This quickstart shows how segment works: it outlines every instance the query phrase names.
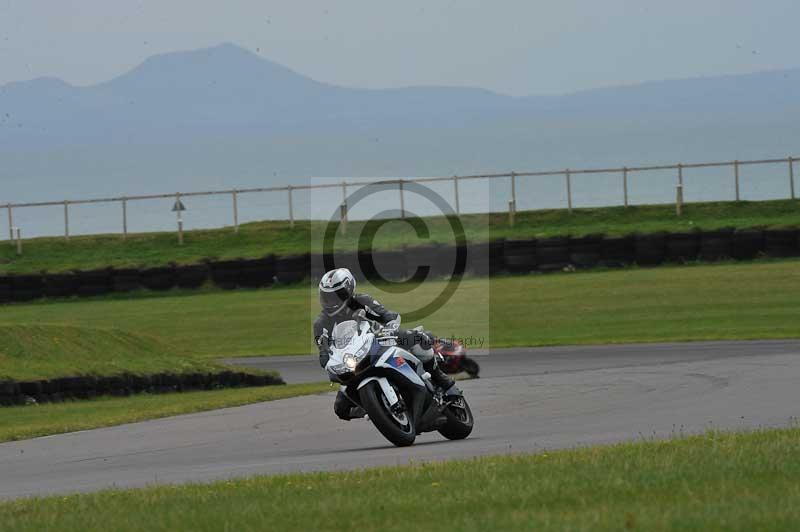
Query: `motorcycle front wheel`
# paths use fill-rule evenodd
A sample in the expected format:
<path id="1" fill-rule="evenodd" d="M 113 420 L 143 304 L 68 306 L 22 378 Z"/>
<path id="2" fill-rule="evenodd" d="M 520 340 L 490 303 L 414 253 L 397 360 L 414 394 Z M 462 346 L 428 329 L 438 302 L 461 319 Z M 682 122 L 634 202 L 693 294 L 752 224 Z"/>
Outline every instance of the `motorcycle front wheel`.
<path id="1" fill-rule="evenodd" d="M 416 434 L 412 417 L 408 409 L 398 412 L 393 412 L 378 382 L 373 381 L 364 386 L 359 392 L 361 403 L 375 427 L 393 444 L 400 447 L 413 445 Z"/>
<path id="2" fill-rule="evenodd" d="M 439 430 L 440 434 L 446 438 L 452 440 L 458 440 L 467 438 L 471 434 L 474 423 L 474 419 L 469 405 L 464 397 L 460 397 L 455 400 L 443 410 L 443 415 L 447 418 L 447 422 Z"/>

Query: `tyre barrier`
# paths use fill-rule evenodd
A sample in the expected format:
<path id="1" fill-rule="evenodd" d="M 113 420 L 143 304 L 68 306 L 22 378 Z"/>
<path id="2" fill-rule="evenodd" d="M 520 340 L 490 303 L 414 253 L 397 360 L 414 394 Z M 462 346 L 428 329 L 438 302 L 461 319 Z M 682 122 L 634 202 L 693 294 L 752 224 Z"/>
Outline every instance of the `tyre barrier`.
<path id="1" fill-rule="evenodd" d="M 601 264 L 602 266 L 610 268 L 625 267 L 635 262 L 635 247 L 633 235 L 618 237 L 606 237 L 603 241 Z"/>
<path id="2" fill-rule="evenodd" d="M 139 269 L 129 268 L 127 269 L 115 269 L 112 274 L 112 284 L 114 292 L 129 292 L 141 288 L 141 277 Z"/>
<path id="3" fill-rule="evenodd" d="M 471 275 L 480 277 L 491 276 L 501 274 L 507 271 L 505 261 L 504 253 L 505 243 L 505 239 L 498 239 L 493 241 L 473 244 L 467 247 L 466 272 Z"/>
<path id="4" fill-rule="evenodd" d="M 409 277 L 408 264 L 405 250 L 394 250 L 392 251 L 375 251 L 371 253 L 363 252 L 359 252 L 358 256 L 359 264 L 359 271 L 363 272 L 363 277 L 368 279 L 377 280 L 382 278 L 391 282 L 400 282 L 405 280 Z"/>
<path id="5" fill-rule="evenodd" d="M 407 272 L 409 276 L 415 277 L 421 281 L 426 279 L 429 280 L 440 279 L 444 277 L 449 277 L 452 272 L 455 259 L 455 248 L 451 246 L 446 247 L 439 245 L 424 246 L 405 248 Z"/>
<path id="6" fill-rule="evenodd" d="M 13 300 L 18 301 L 28 301 L 38 299 L 44 296 L 44 280 L 42 275 L 19 275 L 11 278 L 11 295 Z"/>
<path id="7" fill-rule="evenodd" d="M 271 285 L 275 274 L 275 258 L 271 254 L 270 256 L 260 259 L 242 261 L 240 265 L 240 272 L 238 282 L 238 286 L 249 288 L 259 288 Z"/>
<path id="8" fill-rule="evenodd" d="M 211 280 L 215 285 L 223 289 L 234 289 L 238 287 L 241 274 L 243 261 L 239 260 L 231 260 L 227 261 L 209 262 Z"/>
<path id="9" fill-rule="evenodd" d="M 690 232 L 686 233 L 671 233 L 667 235 L 664 260 L 668 262 L 679 263 L 684 263 L 696 260 L 700 249 L 700 243 L 701 237 L 699 232 Z"/>
<path id="10" fill-rule="evenodd" d="M 210 270 L 208 264 L 198 264 L 194 265 L 184 265 L 175 267 L 175 285 L 180 288 L 189 289 L 199 288 L 205 284 L 209 278 L 210 274 Z"/>
<path id="11" fill-rule="evenodd" d="M 666 249 L 666 233 L 652 233 L 650 234 L 638 234 L 634 235 L 634 246 L 635 260 L 638 265 L 650 266 L 661 264 L 664 260 Z"/>
<path id="12" fill-rule="evenodd" d="M 113 290 L 113 277 L 110 269 L 104 270 L 82 271 L 75 272 L 75 277 L 77 288 L 77 295 L 83 297 L 88 297 L 104 295 Z"/>
<path id="13" fill-rule="evenodd" d="M 698 257 L 700 260 L 710 262 L 728 259 L 732 257 L 733 253 L 733 229 L 721 229 L 712 231 L 705 231 L 701 233 L 700 246 Z"/>
<path id="14" fill-rule="evenodd" d="M 7 303 L 13 301 L 11 285 L 11 281 L 9 277 L 0 278 L 0 303 Z"/>
<path id="15" fill-rule="evenodd" d="M 559 271 L 570 266 L 570 260 L 569 237 L 552 237 L 538 240 L 536 246 L 536 260 L 539 270 L 544 272 Z"/>
<path id="16" fill-rule="evenodd" d="M 275 273 L 274 278 L 276 283 L 281 285 L 297 283 L 309 277 L 311 268 L 311 259 L 309 254 L 281 257 L 275 258 Z"/>
<path id="17" fill-rule="evenodd" d="M 44 280 L 45 288 L 44 292 L 46 297 L 69 297 L 78 294 L 78 280 L 74 273 L 64 273 L 60 274 L 44 274 Z"/>
<path id="18" fill-rule="evenodd" d="M 172 289 L 176 286 L 175 266 L 168 266 L 162 267 L 148 268 L 141 271 L 140 276 L 142 285 L 150 290 L 159 291 L 164 291 Z"/>
<path id="19" fill-rule="evenodd" d="M 751 260 L 756 258 L 765 252 L 764 243 L 764 231 L 760 230 L 737 230 L 733 235 L 732 257 L 737 260 Z"/>
<path id="20" fill-rule="evenodd" d="M 503 248 L 503 259 L 506 271 L 513 274 L 524 273 L 528 273 L 535 270 L 538 264 L 536 252 L 537 244 L 535 240 L 505 240 Z"/>
<path id="21" fill-rule="evenodd" d="M 596 234 L 582 237 L 572 238 L 569 245 L 570 251 L 570 261 L 573 266 L 577 268 L 595 268 L 601 263 L 603 246 L 603 235 Z"/>
<path id="22" fill-rule="evenodd" d="M 279 257 L 269 256 L 257 259 L 213 261 L 200 264 L 145 268 L 110 268 L 88 271 L 0 276 L 0 303 L 21 302 L 47 297 L 53 298 L 98 296 L 112 292 L 127 292 L 144 288 L 164 292 L 173 288 L 192 289 L 201 287 L 209 281 L 223 289 L 252 288 L 299 283 L 305 281 L 318 282 L 329 264 L 350 268 L 360 281 L 385 279 L 394 282 L 407 280 L 421 266 L 428 266 L 428 278 L 447 278 L 452 274 L 458 249 L 451 246 L 432 245 L 398 250 L 335 254 L 326 261 L 324 256 L 307 254 Z M 650 266 L 668 262 L 715 261 L 727 259 L 749 260 L 761 257 L 800 257 L 800 234 L 797 229 L 747 229 L 741 230 L 721 229 L 711 231 L 641 234 L 613 237 L 598 235 L 517 240 L 498 239 L 467 246 L 465 271 L 467 275 L 482 277 L 506 273 L 517 274 L 558 271 L 571 268 L 622 267 L 632 264 Z"/>
<path id="23" fill-rule="evenodd" d="M 771 257 L 792 257 L 800 255 L 800 247 L 798 244 L 798 229 L 775 229 L 764 231 L 764 250 L 766 254 Z"/>
<path id="24" fill-rule="evenodd" d="M 142 393 L 168 393 L 226 388 L 268 386 L 286 384 L 280 376 L 270 375 L 256 375 L 242 372 L 223 371 L 214 373 L 192 373 L 184 374 L 164 373 L 148 375 L 138 375 L 126 374 L 106 376 L 78 376 L 57 378 L 46 380 L 22 381 L 5 380 L 0 382 L 0 406 L 10 406 L 63 401 L 73 399 L 89 399 L 100 396 L 126 396 Z"/>

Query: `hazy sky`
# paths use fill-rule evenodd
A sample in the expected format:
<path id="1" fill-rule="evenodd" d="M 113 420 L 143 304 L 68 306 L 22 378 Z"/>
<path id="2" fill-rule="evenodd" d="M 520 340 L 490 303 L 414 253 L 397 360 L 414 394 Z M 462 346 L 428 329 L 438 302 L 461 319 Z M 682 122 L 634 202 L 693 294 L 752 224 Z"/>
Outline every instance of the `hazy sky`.
<path id="1" fill-rule="evenodd" d="M 316 79 L 342 85 L 365 87 L 389 87 L 413 85 L 460 85 L 479 86 L 511 94 L 555 93 L 648 80 L 689 77 L 800 66 L 800 3 L 795 0 L 586 0 L 539 1 L 535 0 L 477 1 L 405 0 L 401 2 L 374 0 L 215 1 L 195 0 L 0 0 L 0 83 L 51 75 L 82 86 L 114 77 L 156 53 L 204 47 L 230 41 Z"/>

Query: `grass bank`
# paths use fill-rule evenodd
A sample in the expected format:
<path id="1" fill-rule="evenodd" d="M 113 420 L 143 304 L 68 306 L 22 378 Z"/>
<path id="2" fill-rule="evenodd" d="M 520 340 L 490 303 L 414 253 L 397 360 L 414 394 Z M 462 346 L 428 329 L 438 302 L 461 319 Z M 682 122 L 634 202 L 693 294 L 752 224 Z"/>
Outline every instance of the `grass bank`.
<path id="1" fill-rule="evenodd" d="M 660 442 L 644 442 L 517 456 L 491 457 L 462 461 L 341 473 L 283 475 L 186 486 L 167 486 L 0 503 L 0 520 L 7 529 L 36 531 L 56 528 L 60 530 L 226 530 L 440 530 L 444 524 L 452 530 L 792 530 L 800 527 L 800 438 L 800 429 L 784 429 L 742 434 L 714 434 Z"/>
<path id="2" fill-rule="evenodd" d="M 76 269 L 89 270 L 111 266 L 122 267 L 158 266 L 173 262 L 181 264 L 196 263 L 205 259 L 255 258 L 269 254 L 284 255 L 309 252 L 312 235 L 320 236 L 324 230 L 322 222 L 298 221 L 292 229 L 285 220 L 243 224 L 238 235 L 229 228 L 188 231 L 185 236 L 185 246 L 177 247 L 175 233 L 154 233 L 131 235 L 124 242 L 119 235 L 74 236 L 67 242 L 62 238 L 38 238 L 25 241 L 24 254 L 20 258 L 9 243 L 0 244 L 0 274 L 67 271 Z M 724 227 L 779 227 L 800 225 L 800 201 L 778 200 L 759 202 L 723 202 L 688 204 L 684 209 L 684 217 L 677 218 L 671 205 L 660 205 L 575 209 L 571 214 L 563 209 L 518 212 L 514 228 L 509 227 L 507 214 L 478 214 L 461 216 L 468 241 L 479 242 L 499 238 L 518 239 L 558 235 L 583 235 L 592 233 L 625 234 L 635 232 L 674 231 L 696 228 L 709 229 Z M 403 222 L 385 224 L 377 234 L 374 245 L 377 250 L 422 244 L 411 227 Z M 445 218 L 427 218 L 426 222 L 432 242 L 453 243 L 452 232 Z M 341 250 L 356 249 L 364 222 L 350 222 L 348 237 L 337 238 L 337 245 Z"/>
<path id="3" fill-rule="evenodd" d="M 165 334 L 160 338 L 154 337 L 141 328 L 134 330 L 124 330 L 111 326 L 104 328 L 95 327 L 91 320 L 79 320 L 80 324 L 65 324 L 66 319 L 47 324 L 38 316 L 32 315 L 25 323 L 10 324 L 5 319 L 0 328 L 0 379 L 30 380 L 79 375 L 112 375 L 124 373 L 145 374 L 164 372 L 181 373 L 219 371 L 223 367 L 213 361 L 190 356 L 191 350 L 184 350 L 173 345 Z"/>
<path id="4" fill-rule="evenodd" d="M 0 442 L 24 439 L 60 433 L 71 432 L 196 412 L 211 410 L 330 391 L 330 383 L 320 383 L 193 392 L 158 395 L 143 394 L 124 398 L 105 397 L 87 401 L 77 401 L 54 404 L 0 408 Z"/>
<path id="5" fill-rule="evenodd" d="M 492 347 L 698 340 L 783 338 L 800 337 L 800 260 L 627 269 L 603 272 L 571 273 L 464 280 L 451 299 L 422 323 L 439 335 L 482 337 Z M 249 291 L 152 294 L 126 298 L 19 304 L 3 307 L 4 325 L 57 325 L 61 327 L 99 327 L 146 335 L 179 347 L 188 361 L 205 363 L 222 356 L 312 353 L 311 323 L 318 310 L 316 289 L 310 286 Z M 362 287 L 402 315 L 442 292 L 445 282 L 436 280 L 406 294 L 390 293 L 378 287 Z"/>

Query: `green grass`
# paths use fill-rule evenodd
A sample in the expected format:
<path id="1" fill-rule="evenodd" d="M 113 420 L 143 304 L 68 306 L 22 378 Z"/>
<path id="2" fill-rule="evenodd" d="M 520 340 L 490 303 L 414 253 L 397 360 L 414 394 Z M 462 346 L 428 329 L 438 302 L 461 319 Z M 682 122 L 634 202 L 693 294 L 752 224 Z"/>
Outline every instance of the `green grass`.
<path id="1" fill-rule="evenodd" d="M 0 442 L 24 439 L 53 434 L 90 429 L 196 412 L 237 406 L 250 403 L 275 400 L 330 391 L 330 383 L 319 383 L 218 390 L 156 395 L 143 394 L 124 398 L 102 398 L 86 401 L 74 401 L 61 403 L 0 408 Z"/>
<path id="2" fill-rule="evenodd" d="M 422 322 L 437 334 L 480 337 L 493 347 L 726 339 L 800 338 L 800 260 L 783 261 L 628 269 L 602 272 L 570 273 L 465 280 L 447 305 Z M 318 307 L 315 287 L 299 287 L 245 291 L 210 291 L 109 299 L 17 304 L 3 307 L 3 322 L 5 326 L 34 324 L 115 329 L 155 338 L 179 347 L 187 360 L 209 361 L 223 356 L 314 353 L 310 327 Z M 379 287 L 363 287 L 391 308 L 408 313 L 421 299 L 435 297 L 445 284 L 435 280 L 408 294 L 388 293 Z"/>
<path id="3" fill-rule="evenodd" d="M 94 327 L 92 321 L 82 320 L 80 325 L 56 323 L 46 324 L 36 316 L 32 316 L 26 323 L 9 324 L 7 320 L 0 327 L 0 379 L 30 380 L 73 375 L 109 375 L 125 373 L 144 374 L 164 372 L 186 373 L 196 371 L 206 371 L 221 370 L 221 366 L 212 361 L 190 356 L 186 352 L 171 345 L 168 338 L 157 338 L 140 329 L 136 331 Z"/>
<path id="4" fill-rule="evenodd" d="M 208 259 L 253 258 L 272 253 L 282 255 L 309 252 L 312 241 L 324 232 L 323 222 L 298 221 L 291 230 L 285 220 L 242 224 L 238 236 L 229 228 L 186 232 L 185 246 L 177 246 L 175 233 L 155 233 L 132 235 L 125 241 L 118 235 L 78 236 L 67 242 L 60 238 L 38 238 L 25 241 L 23 255 L 19 258 L 9 242 L 0 246 L 0 273 L 56 272 L 77 269 L 89 270 L 112 266 L 155 266 L 173 262 L 181 264 L 194 263 Z M 465 215 L 461 217 L 468 240 L 476 242 L 499 238 L 523 238 L 569 234 L 582 235 L 593 233 L 621 234 L 697 228 L 710 229 L 724 227 L 776 227 L 800 225 L 800 201 L 779 200 L 759 202 L 726 202 L 687 204 L 682 218 L 675 217 L 674 206 L 662 205 L 576 209 L 570 214 L 564 209 L 518 212 L 514 228 L 508 227 L 508 217 L 504 214 L 485 214 Z M 382 249 L 421 244 L 410 227 L 404 222 L 387 223 L 378 233 L 374 248 Z M 447 220 L 443 218 L 427 218 L 426 222 L 432 242 L 453 243 L 453 238 Z M 337 238 L 337 249 L 356 249 L 364 222 L 351 222 L 347 237 Z"/>
<path id="5" fill-rule="evenodd" d="M 669 441 L 629 443 L 612 446 L 399 467 L 350 472 L 285 475 L 181 486 L 162 486 L 0 503 L 0 524 L 10 530 L 180 530 L 363 530 L 368 531 L 447 530 L 798 530 L 800 520 L 800 429 L 784 429 L 735 434 L 714 433 Z"/>

